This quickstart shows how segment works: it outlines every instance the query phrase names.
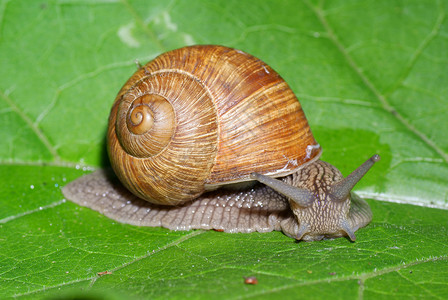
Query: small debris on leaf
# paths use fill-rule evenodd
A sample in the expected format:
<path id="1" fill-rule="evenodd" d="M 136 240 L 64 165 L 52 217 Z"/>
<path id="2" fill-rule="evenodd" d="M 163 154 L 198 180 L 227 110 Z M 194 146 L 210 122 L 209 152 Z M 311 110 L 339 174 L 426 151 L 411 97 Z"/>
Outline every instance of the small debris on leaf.
<path id="1" fill-rule="evenodd" d="M 109 275 L 113 273 L 110 271 L 105 271 L 97 273 L 98 276 Z"/>
<path id="2" fill-rule="evenodd" d="M 258 284 L 258 279 L 256 277 L 252 276 L 248 277 L 244 277 L 244 282 L 245 284 L 249 284 L 253 285 Z"/>

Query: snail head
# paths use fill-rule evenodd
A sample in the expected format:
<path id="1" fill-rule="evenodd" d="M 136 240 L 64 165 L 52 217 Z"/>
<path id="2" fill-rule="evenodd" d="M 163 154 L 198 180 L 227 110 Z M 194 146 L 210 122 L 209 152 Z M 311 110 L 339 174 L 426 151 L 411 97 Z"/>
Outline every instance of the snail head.
<path id="1" fill-rule="evenodd" d="M 357 208 L 351 210 L 351 196 L 350 191 L 356 184 L 380 158 L 379 155 L 374 155 L 348 176 L 344 178 L 339 170 L 330 164 L 319 160 L 305 166 L 296 172 L 280 180 L 275 179 L 255 173 L 251 174 L 251 178 L 258 180 L 288 198 L 292 210 L 298 223 L 294 235 L 297 240 L 305 240 L 309 241 L 320 240 L 324 238 L 333 238 L 343 236 L 348 236 L 353 242 L 356 238 L 354 233 L 358 228 L 357 224 L 363 212 Z"/>

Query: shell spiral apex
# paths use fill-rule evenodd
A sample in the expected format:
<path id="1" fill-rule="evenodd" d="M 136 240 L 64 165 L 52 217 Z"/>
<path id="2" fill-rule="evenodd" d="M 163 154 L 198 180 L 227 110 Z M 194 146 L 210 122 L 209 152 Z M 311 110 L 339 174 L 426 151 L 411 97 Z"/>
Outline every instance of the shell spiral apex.
<path id="1" fill-rule="evenodd" d="M 116 122 L 116 129 L 117 137 L 121 145 L 129 155 L 140 158 L 155 156 L 167 146 L 171 139 L 174 131 L 175 123 L 175 117 L 173 108 L 169 102 L 160 95 L 152 94 L 146 94 L 137 96 L 126 94 L 121 101 Z M 142 142 L 147 140 L 152 142 Z"/>

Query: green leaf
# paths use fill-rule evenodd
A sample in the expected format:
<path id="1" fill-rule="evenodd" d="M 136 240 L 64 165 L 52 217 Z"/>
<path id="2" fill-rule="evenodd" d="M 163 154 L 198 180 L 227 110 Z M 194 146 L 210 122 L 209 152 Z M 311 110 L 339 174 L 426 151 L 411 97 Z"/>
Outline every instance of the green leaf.
<path id="1" fill-rule="evenodd" d="M 385 1 L 170 1 L 5 1 L 0 1 L 0 191 L 0 297 L 36 298 L 86 296 L 94 299 L 163 298 L 294 298 L 299 295 L 305 298 L 446 298 L 448 294 L 448 211 L 428 207 L 448 208 L 448 72 L 448 40 L 447 1 Z M 144 63 L 163 52 L 190 44 L 220 44 L 240 49 L 263 59 L 285 78 L 300 100 L 316 138 L 324 149 L 323 159 L 335 165 L 346 175 L 373 153 L 379 153 L 383 158 L 355 189 L 360 195 L 369 198 L 374 216 L 371 224 L 357 232 L 357 242 L 340 239 L 299 244 L 279 232 L 264 234 L 230 234 L 203 231 L 173 232 L 160 228 L 143 228 L 115 223 L 97 213 L 64 200 L 59 187 L 93 169 L 108 164 L 104 139 L 110 107 L 119 88 L 136 69 L 134 60 Z M 256 286 L 243 284 L 246 276 L 256 276 L 259 282 Z"/>

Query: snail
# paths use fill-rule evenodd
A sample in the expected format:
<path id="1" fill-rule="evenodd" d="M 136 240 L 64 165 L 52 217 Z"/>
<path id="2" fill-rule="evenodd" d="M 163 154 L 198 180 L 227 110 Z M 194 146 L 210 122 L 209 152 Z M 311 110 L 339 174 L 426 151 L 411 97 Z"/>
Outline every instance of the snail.
<path id="1" fill-rule="evenodd" d="M 111 109 L 107 138 L 108 153 L 113 171 L 101 169 L 77 179 L 64 187 L 62 191 L 67 199 L 97 211 L 116 221 L 141 226 L 160 226 L 175 230 L 206 229 L 229 232 L 266 232 L 277 230 L 297 240 L 311 241 L 346 236 L 355 241 L 355 231 L 371 222 L 372 215 L 369 205 L 362 199 L 350 192 L 354 186 L 380 157 L 375 154 L 346 178 L 333 166 L 318 159 L 323 151 L 312 134 L 301 105 L 288 85 L 273 69 L 257 58 L 241 51 L 221 46 L 205 45 L 186 47 L 164 53 L 137 70 L 120 90 Z"/>

